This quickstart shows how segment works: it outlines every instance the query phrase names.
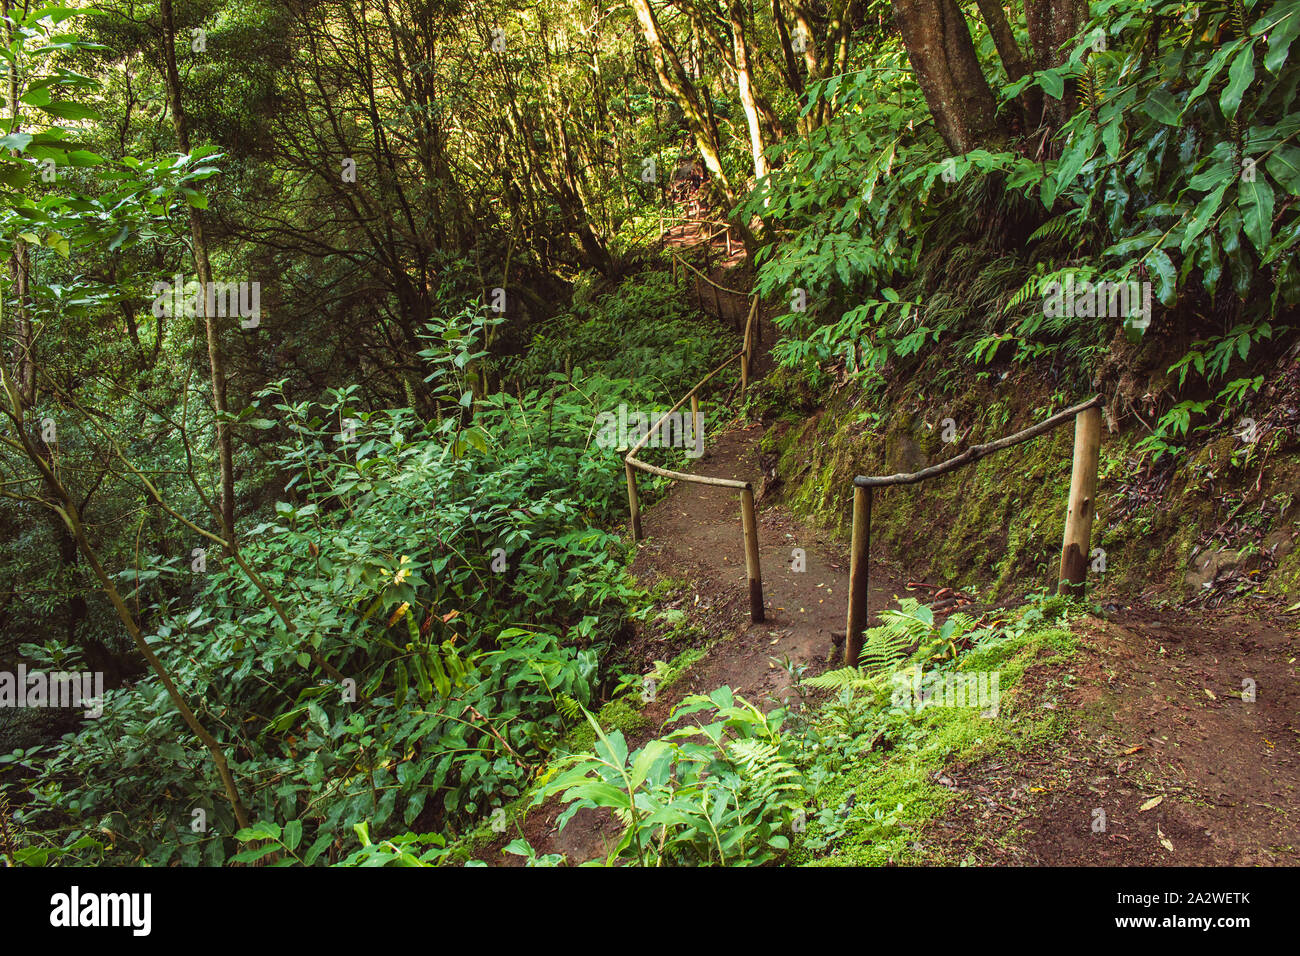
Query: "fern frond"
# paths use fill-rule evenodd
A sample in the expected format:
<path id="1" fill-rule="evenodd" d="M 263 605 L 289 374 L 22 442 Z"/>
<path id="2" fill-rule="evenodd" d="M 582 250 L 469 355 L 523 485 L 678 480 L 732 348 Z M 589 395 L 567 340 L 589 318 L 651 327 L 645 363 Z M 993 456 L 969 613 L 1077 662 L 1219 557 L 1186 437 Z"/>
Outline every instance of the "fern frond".
<path id="1" fill-rule="evenodd" d="M 1063 238 L 1078 227 L 1078 219 L 1077 210 L 1071 210 L 1052 218 L 1033 232 L 1029 238 L 1030 243 L 1045 238 Z"/>
<path id="2" fill-rule="evenodd" d="M 806 679 L 801 683 L 805 686 L 820 690 L 839 691 L 846 688 L 856 689 L 867 684 L 869 680 L 864 671 L 856 667 L 846 667 L 828 671 L 822 674 Z"/>
<path id="3" fill-rule="evenodd" d="M 974 629 L 976 621 L 964 612 L 958 611 L 949 616 L 944 628 L 948 633 L 948 640 L 958 640 Z"/>
<path id="4" fill-rule="evenodd" d="M 558 713 L 567 721 L 576 721 L 582 712 L 582 705 L 575 699 L 569 695 L 561 693 L 558 697 L 556 703 Z"/>
<path id="5" fill-rule="evenodd" d="M 802 776 L 796 767 L 782 756 L 780 748 L 777 744 L 767 741 L 741 738 L 730 742 L 727 748 L 728 754 L 736 764 L 748 792 L 767 802 L 784 802 L 790 799 L 784 795 L 803 791 Z"/>
<path id="6" fill-rule="evenodd" d="M 864 635 L 863 647 L 859 660 L 865 670 L 876 672 L 887 669 L 908 653 L 910 649 L 919 644 L 933 632 L 933 614 L 928 607 L 911 598 L 901 599 L 899 609 L 883 611 L 880 615 L 880 624 L 867 630 Z"/>
<path id="7" fill-rule="evenodd" d="M 1045 277 L 1040 273 L 1034 273 L 1025 282 L 1011 297 L 1003 308 L 1003 314 L 1009 313 L 1031 299 L 1038 297 L 1045 282 Z"/>

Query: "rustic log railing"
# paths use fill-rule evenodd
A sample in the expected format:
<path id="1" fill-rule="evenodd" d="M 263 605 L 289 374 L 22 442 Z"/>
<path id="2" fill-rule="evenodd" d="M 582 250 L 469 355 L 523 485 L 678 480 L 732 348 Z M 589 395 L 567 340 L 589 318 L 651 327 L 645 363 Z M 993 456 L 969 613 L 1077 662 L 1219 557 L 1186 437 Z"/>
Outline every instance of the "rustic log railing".
<path id="1" fill-rule="evenodd" d="M 989 455 L 1037 437 L 1073 418 L 1075 422 L 1075 439 L 1071 481 L 1058 583 L 1059 593 L 1081 592 L 1086 576 L 1091 528 L 1094 519 L 1101 423 L 1101 395 L 1096 397 L 1058 413 L 1032 427 L 990 443 L 973 446 L 955 457 L 916 472 L 873 477 L 857 476 L 854 481 L 849 597 L 846 625 L 845 665 L 856 666 L 862 647 L 863 633 L 869 618 L 869 561 L 872 496 L 874 487 L 914 484 L 976 462 Z"/>
<path id="2" fill-rule="evenodd" d="M 700 436 L 703 423 L 699 409 L 699 393 L 706 384 L 734 361 L 740 362 L 742 400 L 747 388 L 753 340 L 752 330 L 758 315 L 759 297 L 754 295 L 746 321 L 743 348 L 709 373 L 653 424 L 624 457 L 630 516 L 630 528 L 634 542 L 644 539 L 635 475 L 636 470 L 659 476 L 691 483 L 739 490 L 741 498 L 741 517 L 752 622 L 761 624 L 765 619 L 753 487 L 751 482 L 692 474 L 665 469 L 639 460 L 636 455 L 651 439 L 668 419 L 689 400 L 691 405 L 692 436 Z"/>
<path id="3" fill-rule="evenodd" d="M 732 253 L 731 224 L 726 222 L 716 220 L 688 217 L 664 216 L 661 209 L 659 220 L 660 243 L 665 242 L 668 223 L 677 223 L 687 225 L 694 224 L 717 227 L 721 227 L 718 231 L 699 239 L 697 243 L 706 243 L 711 244 L 715 239 L 725 235 L 727 254 L 729 259 Z"/>

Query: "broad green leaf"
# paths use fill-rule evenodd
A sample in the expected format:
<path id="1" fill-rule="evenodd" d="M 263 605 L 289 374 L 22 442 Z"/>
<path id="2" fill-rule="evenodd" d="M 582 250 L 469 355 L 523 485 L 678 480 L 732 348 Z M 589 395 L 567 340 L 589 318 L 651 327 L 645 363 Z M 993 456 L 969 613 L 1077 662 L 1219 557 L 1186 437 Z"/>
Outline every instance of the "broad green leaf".
<path id="1" fill-rule="evenodd" d="M 1288 226 L 1279 231 L 1272 244 L 1267 255 L 1262 259 L 1262 264 L 1268 265 L 1289 250 L 1300 240 L 1300 217 L 1296 217 Z"/>
<path id="2" fill-rule="evenodd" d="M 100 114 L 92 108 L 81 104 L 69 101 L 54 101 L 39 107 L 42 111 L 59 118 L 73 121 L 100 118 Z"/>
<path id="3" fill-rule="evenodd" d="M 1225 193 L 1231 183 L 1225 179 L 1214 191 L 1202 198 L 1194 210 L 1186 228 L 1180 247 L 1185 254 L 1191 247 L 1194 241 L 1208 226 L 1222 205 Z"/>
<path id="4" fill-rule="evenodd" d="M 265 820 L 255 822 L 249 827 L 239 830 L 236 834 L 236 839 L 245 842 L 257 839 L 264 839 L 279 840 L 282 832 L 280 826 L 273 821 Z"/>
<path id="5" fill-rule="evenodd" d="M 1096 135 L 1096 127 L 1089 125 L 1079 134 L 1073 138 L 1063 154 L 1055 173 L 1057 195 L 1068 189 L 1091 154 L 1095 145 Z"/>
<path id="6" fill-rule="evenodd" d="M 1300 149 L 1288 145 L 1274 150 L 1265 161 L 1265 166 L 1269 174 L 1276 182 L 1293 195 L 1300 196 Z M 1261 175 L 1257 169 L 1255 175 Z"/>
<path id="7" fill-rule="evenodd" d="M 1263 172 L 1257 172 L 1252 182 L 1241 182 L 1238 203 L 1242 213 L 1244 231 L 1261 256 L 1265 254 L 1270 243 L 1274 205 L 1274 192 Z"/>
<path id="8" fill-rule="evenodd" d="M 301 820 L 293 820 L 286 824 L 283 831 L 283 841 L 290 850 L 296 850 L 301 841 L 303 829 L 303 825 Z"/>
<path id="9" fill-rule="evenodd" d="M 604 807 L 629 809 L 633 806 L 631 799 L 627 793 L 618 787 L 599 781 L 589 781 L 568 790 L 568 796 L 576 796 L 587 800 L 596 806 Z"/>
<path id="10" fill-rule="evenodd" d="M 1230 120 L 1235 117 L 1245 93 L 1255 75 L 1254 47 L 1246 44 L 1235 56 L 1229 68 L 1229 80 L 1220 96 L 1220 106 L 1225 116 Z"/>
<path id="11" fill-rule="evenodd" d="M 20 97 L 20 101 L 26 104 L 33 106 L 42 107 L 52 102 L 52 95 L 49 89 L 44 87 L 37 87 L 39 88 L 30 89 Z"/>
<path id="12" fill-rule="evenodd" d="M 13 132 L 0 137 L 0 149 L 12 149 L 23 153 L 34 138 L 31 134 L 19 132 Z"/>
<path id="13" fill-rule="evenodd" d="M 1184 109 L 1189 109 L 1208 89 L 1230 55 L 1241 45 L 1240 40 L 1236 43 L 1224 46 L 1218 49 L 1202 70 L 1200 80 L 1188 96 L 1187 105 Z"/>
<path id="14" fill-rule="evenodd" d="M 1154 291 L 1157 299 L 1167 308 L 1172 308 L 1176 301 L 1176 270 L 1168 254 L 1163 249 L 1155 248 L 1149 251 L 1144 261 L 1155 276 Z"/>
<path id="15" fill-rule="evenodd" d="M 1300 4 L 1292 0 L 1284 0 L 1278 3 L 1263 17 L 1258 25 L 1267 30 L 1269 35 L 1268 50 L 1264 58 L 1264 66 L 1270 73 L 1277 74 L 1286 61 L 1289 49 L 1297 35 L 1300 35 Z"/>
<path id="16" fill-rule="evenodd" d="M 667 757 L 671 750 L 671 746 L 663 740 L 652 740 L 641 750 L 630 771 L 631 784 L 634 788 L 638 787 L 646 780 L 651 768 L 657 760 Z"/>
<path id="17" fill-rule="evenodd" d="M 271 843 L 260 847 L 242 851 L 230 858 L 231 862 L 242 863 L 250 863 L 255 862 L 281 849 L 280 845 Z"/>
<path id="18" fill-rule="evenodd" d="M 56 25 L 74 17 L 87 14 L 90 10 L 58 5 L 47 5 L 33 10 L 22 19 L 23 24 L 30 27 L 34 26 L 42 20 L 48 19 Z"/>
<path id="19" fill-rule="evenodd" d="M 29 184 L 31 177 L 27 169 L 19 165 L 8 164 L 0 168 L 0 183 L 15 189 L 23 189 Z"/>
<path id="20" fill-rule="evenodd" d="M 395 671 L 395 687 L 394 702 L 396 707 L 400 709 L 403 705 L 409 688 L 409 678 L 406 666 L 404 662 L 399 660 L 396 664 Z"/>
<path id="21" fill-rule="evenodd" d="M 621 767 L 626 765 L 628 754 L 628 750 L 623 733 L 617 729 L 608 734 L 602 734 L 596 748 L 597 754 L 608 760 L 616 766 Z"/>
<path id="22" fill-rule="evenodd" d="M 1212 162 L 1207 167 L 1196 174 L 1188 182 L 1189 187 L 1196 190 L 1210 190 L 1238 174 L 1236 168 L 1227 162 Z"/>
<path id="23" fill-rule="evenodd" d="M 1148 97 L 1143 105 L 1143 110 L 1154 119 L 1161 123 L 1172 126 L 1181 126 L 1181 117 L 1179 108 L 1171 95 L 1165 89 L 1156 89 Z"/>

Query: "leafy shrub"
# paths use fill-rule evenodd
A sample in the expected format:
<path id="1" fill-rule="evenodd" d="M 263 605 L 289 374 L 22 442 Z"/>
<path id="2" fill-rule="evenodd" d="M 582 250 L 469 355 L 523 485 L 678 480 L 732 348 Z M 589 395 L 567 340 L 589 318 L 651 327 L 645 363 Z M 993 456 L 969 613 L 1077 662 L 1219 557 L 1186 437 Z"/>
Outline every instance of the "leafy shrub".
<path id="1" fill-rule="evenodd" d="M 645 865 L 758 865 L 771 861 L 789 846 L 788 829 L 803 803 L 802 777 L 794 764 L 795 746 L 782 735 L 783 711 L 765 714 L 724 686 L 707 696 L 690 695 L 675 708 L 670 720 L 709 710 L 718 718 L 711 723 L 680 728 L 630 754 L 622 732 L 607 733 L 587 714 L 598 740 L 593 753 L 559 758 L 556 776 L 539 789 L 535 802 L 558 793 L 569 805 L 560 818 L 561 827 L 582 807 L 610 808 L 624 825 L 623 835 L 606 862 L 627 862 Z"/>
<path id="2" fill-rule="evenodd" d="M 1259 388 L 1247 365 L 1289 320 L 1286 308 L 1300 302 L 1299 246 L 1300 136 L 1300 67 L 1287 55 L 1300 31 L 1300 0 L 1243 0 L 1223 5 L 1167 0 L 1105 0 L 1095 4 L 1065 63 L 1004 86 L 1000 96 L 1009 105 L 1031 85 L 1055 100 L 1076 90 L 1078 106 L 1044 146 L 1038 135 L 948 157 L 897 39 L 878 40 L 869 50 L 870 66 L 813 85 L 810 98 L 836 104 L 833 119 L 807 139 L 782 146 L 784 163 L 749 200 L 745 211 L 781 225 L 783 241 L 766 247 L 757 285 L 764 293 L 793 303 L 776 321 L 785 336 L 773 353 L 789 368 L 841 359 L 849 372 L 876 380 L 888 363 L 915 366 L 944 347 L 959 348 L 965 358 L 989 363 L 1010 343 L 1015 361 L 1064 360 L 1080 389 L 1087 387 L 1108 345 L 1123 326 L 1134 341 L 1147 332 L 1124 319 L 1105 315 L 1045 316 L 1041 298 L 1052 280 L 1150 282 L 1155 304 L 1173 314 L 1178 340 L 1193 344 L 1172 366 L 1179 389 L 1143 450 L 1154 457 L 1179 451 L 1189 407 L 1222 424 Z M 973 19 L 987 74 L 997 76 L 996 54 L 983 26 Z M 807 309 L 793 307 L 803 289 Z"/>
<path id="3" fill-rule="evenodd" d="M 173 597 L 148 639 L 226 751 L 252 817 L 268 826 L 279 820 L 323 861 L 336 858 L 351 824 L 363 819 L 379 833 L 403 829 L 421 818 L 453 832 L 520 794 L 535 765 L 570 723 L 575 704 L 591 704 L 604 648 L 625 624 L 628 605 L 639 593 L 627 575 L 622 540 L 592 525 L 622 507 L 623 489 L 616 454 L 591 445 L 592 396 L 557 387 L 535 406 L 496 396 L 476 408 L 458 400 L 475 347 L 459 338 L 482 330 L 471 323 L 452 336 L 443 325 L 446 391 L 456 412 L 426 425 L 405 408 L 371 413 L 351 407 L 351 390 L 335 391 L 323 405 L 290 402 L 273 386 L 259 401 L 264 420 L 245 416 L 247 427 L 283 427 L 289 435 L 275 461 L 293 500 L 278 502 L 274 517 L 246 529 L 238 563 L 208 554 L 206 584 L 193 600 Z M 106 694 L 104 714 L 48 755 L 26 753 L 20 763 L 36 774 L 18 822 L 74 848 L 88 835 L 111 834 L 110 859 L 220 863 L 236 851 L 234 820 L 206 754 L 190 736 L 155 678 Z M 192 575 L 187 558 L 154 558 L 145 577 L 180 583 Z M 25 647 L 36 662 L 64 648 Z"/>
<path id="4" fill-rule="evenodd" d="M 509 367 L 507 374 L 526 386 L 544 383 L 553 370 L 599 367 L 604 377 L 634 381 L 643 396 L 672 401 L 739 348 L 739 342 L 728 341 L 691 306 L 685 280 L 676 280 L 667 272 L 649 272 L 626 281 L 610 293 L 577 301 L 571 309 L 557 315 L 535 335 L 526 353 Z"/>

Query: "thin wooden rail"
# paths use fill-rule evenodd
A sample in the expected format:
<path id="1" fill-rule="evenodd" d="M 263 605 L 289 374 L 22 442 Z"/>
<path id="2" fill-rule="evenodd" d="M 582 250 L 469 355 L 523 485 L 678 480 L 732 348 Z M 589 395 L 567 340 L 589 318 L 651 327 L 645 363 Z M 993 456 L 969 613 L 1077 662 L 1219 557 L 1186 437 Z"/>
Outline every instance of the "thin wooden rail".
<path id="1" fill-rule="evenodd" d="M 913 473 L 900 473 L 887 476 L 856 476 L 853 482 L 854 487 L 849 596 L 846 624 L 845 665 L 856 666 L 861 650 L 863 632 L 869 620 L 869 561 L 871 516 L 873 490 L 878 487 L 914 484 L 974 463 L 991 454 L 1020 444 L 1047 432 L 1074 418 L 1076 430 L 1070 494 L 1057 590 L 1064 594 L 1082 589 L 1086 574 L 1091 529 L 1095 508 L 1102 397 L 1098 396 L 1062 411 L 1029 428 L 989 443 L 974 446 L 948 460 Z"/>
<path id="2" fill-rule="evenodd" d="M 719 221 L 685 217 L 678 217 L 664 216 L 661 209 L 659 220 L 660 242 L 663 243 L 666 237 L 665 223 L 699 224 L 709 226 L 720 226 L 722 230 L 694 243 L 706 242 L 711 244 L 713 240 L 725 234 L 727 241 L 727 254 L 729 258 L 732 251 L 731 230 L 732 224 Z"/>
<path id="3" fill-rule="evenodd" d="M 752 340 L 751 327 L 758 314 L 759 297 L 754 295 L 746 323 L 743 348 L 709 373 L 654 423 L 629 451 L 624 459 L 630 514 L 630 528 L 634 541 L 643 540 L 638 491 L 636 487 L 635 470 L 695 484 L 733 489 L 741 492 L 741 515 L 752 623 L 760 623 L 765 620 L 756 518 L 752 482 L 679 472 L 662 468 L 639 460 L 636 456 L 669 418 L 689 400 L 691 405 L 692 434 L 699 437 L 703 424 L 699 409 L 698 396 L 703 386 L 739 358 L 741 365 L 742 399 L 747 386 Z"/>
<path id="4" fill-rule="evenodd" d="M 724 221 L 689 217 L 661 216 L 661 219 L 666 222 L 689 223 L 724 227 L 730 229 L 732 224 Z"/>
<path id="5" fill-rule="evenodd" d="M 672 253 L 672 258 L 682 265 L 683 267 L 692 272 L 698 277 L 717 290 L 731 294 L 747 297 L 750 295 L 740 290 L 724 286 L 714 281 L 698 269 L 687 262 L 675 253 Z"/>

